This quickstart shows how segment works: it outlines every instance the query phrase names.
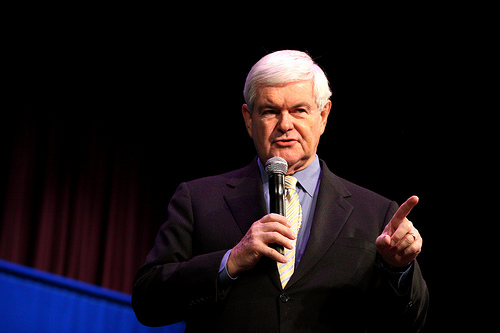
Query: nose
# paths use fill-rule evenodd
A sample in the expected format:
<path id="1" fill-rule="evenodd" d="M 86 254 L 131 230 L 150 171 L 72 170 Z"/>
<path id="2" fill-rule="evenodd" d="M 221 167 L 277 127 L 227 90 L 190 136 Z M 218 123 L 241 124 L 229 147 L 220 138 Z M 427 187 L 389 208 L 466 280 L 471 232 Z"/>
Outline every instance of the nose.
<path id="1" fill-rule="evenodd" d="M 285 133 L 293 129 L 294 127 L 292 119 L 292 117 L 288 111 L 282 111 L 280 114 L 278 121 L 277 128 L 280 132 Z"/>

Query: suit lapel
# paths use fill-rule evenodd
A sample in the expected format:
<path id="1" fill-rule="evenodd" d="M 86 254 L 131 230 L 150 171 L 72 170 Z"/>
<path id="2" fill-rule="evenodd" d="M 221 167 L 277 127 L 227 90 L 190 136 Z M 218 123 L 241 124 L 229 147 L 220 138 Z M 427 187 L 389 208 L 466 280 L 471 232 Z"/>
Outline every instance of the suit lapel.
<path id="1" fill-rule="evenodd" d="M 253 223 L 263 217 L 266 213 L 266 206 L 263 193 L 262 183 L 259 170 L 256 159 L 252 163 L 239 171 L 241 172 L 236 174 L 227 181 L 228 188 L 223 196 L 232 214 L 242 233 L 243 237 Z"/>
<path id="2" fill-rule="evenodd" d="M 286 288 L 290 287 L 301 278 L 317 264 L 326 253 L 340 233 L 352 211 L 354 207 L 344 198 L 352 196 L 341 182 L 327 167 L 325 163 L 321 161 L 322 170 L 321 181 L 310 234 L 303 257 L 287 285 Z"/>

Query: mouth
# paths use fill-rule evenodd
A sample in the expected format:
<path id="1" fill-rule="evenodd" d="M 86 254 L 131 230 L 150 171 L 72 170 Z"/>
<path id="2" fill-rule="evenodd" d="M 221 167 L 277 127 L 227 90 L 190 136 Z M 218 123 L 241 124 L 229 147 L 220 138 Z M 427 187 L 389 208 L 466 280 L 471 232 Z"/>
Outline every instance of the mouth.
<path id="1" fill-rule="evenodd" d="M 289 147 L 294 145 L 297 141 L 298 140 L 292 139 L 277 139 L 279 140 L 274 140 L 273 143 L 274 144 L 281 147 Z"/>

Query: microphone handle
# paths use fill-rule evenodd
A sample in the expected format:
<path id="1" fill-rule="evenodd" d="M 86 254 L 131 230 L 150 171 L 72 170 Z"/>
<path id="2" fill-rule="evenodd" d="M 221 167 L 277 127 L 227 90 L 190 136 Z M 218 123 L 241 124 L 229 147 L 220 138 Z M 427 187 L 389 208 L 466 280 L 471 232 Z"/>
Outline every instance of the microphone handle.
<path id="1" fill-rule="evenodd" d="M 286 216 L 285 209 L 285 178 L 284 174 L 280 173 L 272 173 L 269 177 L 269 186 L 270 208 L 270 212 L 282 215 L 282 216 Z M 276 250 L 281 254 L 284 255 L 284 247 L 276 243 L 269 244 L 269 246 Z"/>

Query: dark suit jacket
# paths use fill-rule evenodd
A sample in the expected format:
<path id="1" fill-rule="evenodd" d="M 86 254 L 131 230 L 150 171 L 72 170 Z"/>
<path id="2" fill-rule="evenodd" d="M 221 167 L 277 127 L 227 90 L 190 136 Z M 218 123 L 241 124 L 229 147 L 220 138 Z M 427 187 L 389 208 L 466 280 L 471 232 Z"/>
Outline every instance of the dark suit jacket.
<path id="1" fill-rule="evenodd" d="M 275 262 L 264 256 L 253 270 L 243 273 L 227 290 L 222 290 L 218 283 L 219 266 L 226 251 L 238 243 L 253 223 L 267 214 L 258 166 L 255 159 L 249 166 L 226 174 L 200 179 L 181 184 L 169 203 L 167 222 L 161 227 L 154 246 L 136 277 L 133 292 L 133 307 L 140 322 L 149 326 L 161 326 L 183 320 L 187 321 L 186 331 L 219 332 L 353 332 L 378 331 L 383 328 L 396 332 L 415 331 L 424 324 L 428 303 L 428 292 L 417 262 L 414 263 L 412 274 L 403 294 L 398 294 L 389 281 L 385 270 L 380 268 L 380 259 L 375 246 L 375 240 L 398 208 L 396 203 L 334 175 L 321 160 L 322 175 L 311 232 L 303 258 L 283 291 Z"/>

